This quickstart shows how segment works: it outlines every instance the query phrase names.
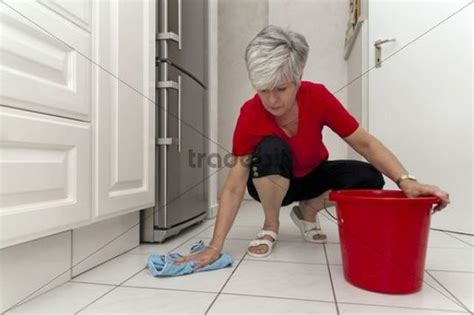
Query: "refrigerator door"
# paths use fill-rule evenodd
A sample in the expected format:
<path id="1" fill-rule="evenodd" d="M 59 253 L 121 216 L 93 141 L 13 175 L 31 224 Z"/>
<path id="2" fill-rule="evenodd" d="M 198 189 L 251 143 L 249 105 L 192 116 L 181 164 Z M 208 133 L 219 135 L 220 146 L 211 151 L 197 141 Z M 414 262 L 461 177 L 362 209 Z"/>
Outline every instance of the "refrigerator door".
<path id="1" fill-rule="evenodd" d="M 204 176 L 204 159 L 198 159 L 204 155 L 204 138 L 202 134 L 204 127 L 203 119 L 204 111 L 205 90 L 194 80 L 176 68 L 161 62 L 158 67 L 167 67 L 168 82 L 173 82 L 173 88 L 159 89 L 160 100 L 168 104 L 159 109 L 160 135 L 166 135 L 173 144 L 158 146 L 158 197 L 158 209 L 155 224 L 158 228 L 168 229 L 201 215 L 207 211 L 207 204 L 204 192 L 205 183 Z M 167 123 L 163 122 L 166 117 Z M 168 113 L 163 109 L 167 108 Z"/>
<path id="2" fill-rule="evenodd" d="M 159 58 L 166 60 L 188 74 L 204 86 L 207 86 L 205 76 L 205 50 L 207 37 L 205 35 L 207 31 L 206 8 L 206 0 L 159 0 L 159 6 L 163 12 L 167 12 L 166 19 L 162 19 L 159 26 L 159 32 L 165 35 L 166 40 L 162 40 L 165 44 L 161 46 Z"/>

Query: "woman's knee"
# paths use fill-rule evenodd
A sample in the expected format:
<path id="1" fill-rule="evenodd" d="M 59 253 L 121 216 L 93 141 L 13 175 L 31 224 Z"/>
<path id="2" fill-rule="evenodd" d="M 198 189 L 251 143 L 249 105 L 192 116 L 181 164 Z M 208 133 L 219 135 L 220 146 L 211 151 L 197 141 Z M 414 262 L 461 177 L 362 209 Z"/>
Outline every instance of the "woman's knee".
<path id="1" fill-rule="evenodd" d="M 271 136 L 267 136 L 258 144 L 252 156 L 250 167 L 250 178 L 259 178 L 270 175 L 279 175 L 289 179 L 292 175 L 292 160 L 290 148 L 286 142 L 279 137 Z"/>
<path id="2" fill-rule="evenodd" d="M 385 182 L 382 173 L 379 171 L 373 166 L 369 164 L 364 176 L 363 181 L 364 188 L 375 189 L 382 189 L 385 184 Z"/>

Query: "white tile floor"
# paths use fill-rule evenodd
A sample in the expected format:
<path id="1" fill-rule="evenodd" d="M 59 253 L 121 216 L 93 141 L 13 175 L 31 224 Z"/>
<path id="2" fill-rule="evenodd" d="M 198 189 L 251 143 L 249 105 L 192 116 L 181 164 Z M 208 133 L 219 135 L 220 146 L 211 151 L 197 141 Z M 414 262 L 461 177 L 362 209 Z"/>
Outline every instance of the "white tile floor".
<path id="1" fill-rule="evenodd" d="M 354 287 L 345 281 L 343 275 L 337 227 L 324 212 L 321 225 L 328 235 L 328 245 L 313 244 L 302 241 L 299 232 L 289 218 L 290 207 L 282 208 L 281 217 L 280 239 L 271 256 L 259 260 L 246 255 L 247 244 L 254 236 L 263 223 L 263 213 L 258 202 L 244 202 L 226 242 L 224 252 L 232 256 L 236 263 L 230 268 L 171 278 L 153 278 L 145 267 L 148 253 L 164 254 L 174 250 L 187 255 L 192 243 L 201 239 L 207 243 L 212 235 L 214 221 L 210 220 L 185 232 L 161 245 L 143 245 L 75 278 L 71 281 L 13 309 L 6 314 L 30 313 L 97 314 L 107 313 L 204 314 L 244 313 L 265 314 L 287 313 L 294 314 L 471 314 L 474 309 L 474 250 L 473 239 L 431 230 L 426 266 L 425 283 L 421 292 L 407 295 L 390 295 L 374 293 Z"/>

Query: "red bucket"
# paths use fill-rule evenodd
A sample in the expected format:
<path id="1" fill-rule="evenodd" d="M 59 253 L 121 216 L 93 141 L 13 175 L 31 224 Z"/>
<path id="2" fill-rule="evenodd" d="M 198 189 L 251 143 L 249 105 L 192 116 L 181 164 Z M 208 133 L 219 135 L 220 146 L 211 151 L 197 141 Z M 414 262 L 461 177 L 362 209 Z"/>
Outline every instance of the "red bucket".
<path id="1" fill-rule="evenodd" d="M 432 205 L 440 201 L 438 197 L 427 197 L 407 198 L 402 191 L 388 190 L 340 190 L 331 192 L 329 196 L 330 200 L 336 202 L 341 250 L 345 279 L 350 283 L 365 290 L 393 294 L 404 294 L 418 292 L 422 287 Z"/>

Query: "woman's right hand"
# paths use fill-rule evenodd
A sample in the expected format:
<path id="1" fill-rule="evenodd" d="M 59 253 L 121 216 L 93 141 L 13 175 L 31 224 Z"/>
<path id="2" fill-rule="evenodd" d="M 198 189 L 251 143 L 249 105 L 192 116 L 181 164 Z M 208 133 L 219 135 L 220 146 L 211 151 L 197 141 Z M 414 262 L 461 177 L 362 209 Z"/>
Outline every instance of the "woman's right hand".
<path id="1" fill-rule="evenodd" d="M 207 265 L 212 263 L 217 260 L 220 256 L 220 252 L 219 252 L 215 249 L 207 247 L 205 249 L 195 254 L 187 256 L 183 256 L 183 257 L 175 260 L 175 264 L 180 265 L 180 264 L 184 264 L 195 259 L 196 263 L 193 270 L 195 270 L 206 266 Z"/>

